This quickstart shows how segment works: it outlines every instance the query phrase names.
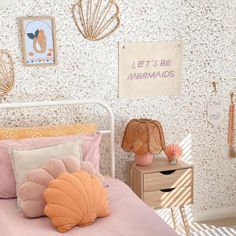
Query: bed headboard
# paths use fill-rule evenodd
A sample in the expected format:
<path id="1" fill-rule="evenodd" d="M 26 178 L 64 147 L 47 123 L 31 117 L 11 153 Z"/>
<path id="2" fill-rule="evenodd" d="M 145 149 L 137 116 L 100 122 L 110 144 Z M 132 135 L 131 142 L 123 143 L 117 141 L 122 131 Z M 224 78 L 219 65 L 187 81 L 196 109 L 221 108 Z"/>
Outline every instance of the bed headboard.
<path id="1" fill-rule="evenodd" d="M 110 155 L 111 161 L 110 159 L 111 167 L 111 174 L 114 179 L 115 177 L 115 159 L 114 138 L 114 116 L 110 107 L 105 103 L 101 101 L 93 100 L 66 100 L 64 101 L 56 101 L 40 102 L 20 103 L 9 103 L 3 104 L 5 103 L 0 104 L 0 109 L 4 109 L 23 108 L 38 107 L 55 106 L 76 105 L 87 104 L 98 105 L 106 110 L 109 116 L 110 122 L 110 128 L 106 130 L 99 130 L 98 132 L 102 133 L 103 134 L 109 134 L 110 136 Z"/>

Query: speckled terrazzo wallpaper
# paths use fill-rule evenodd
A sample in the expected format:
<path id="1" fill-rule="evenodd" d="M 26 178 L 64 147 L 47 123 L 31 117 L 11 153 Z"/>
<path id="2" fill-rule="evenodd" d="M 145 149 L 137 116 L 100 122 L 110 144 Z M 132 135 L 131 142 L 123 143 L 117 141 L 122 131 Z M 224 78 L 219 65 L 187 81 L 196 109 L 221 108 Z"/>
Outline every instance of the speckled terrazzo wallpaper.
<path id="1" fill-rule="evenodd" d="M 125 125 L 133 117 L 147 117 L 159 120 L 162 124 L 164 129 L 167 143 L 181 143 L 184 148 L 184 159 L 193 161 L 195 168 L 195 210 L 199 212 L 211 209 L 221 208 L 236 207 L 236 160 L 228 159 L 226 143 L 227 135 L 227 116 L 229 100 L 229 92 L 236 89 L 236 2 L 232 0 L 201 0 L 197 1 L 187 0 L 118 0 L 121 12 L 121 27 L 110 37 L 98 42 L 90 42 L 82 38 L 77 30 L 72 18 L 71 9 L 74 0 L 18 0 L 16 4 L 8 9 L 0 10 L 0 48 L 9 50 L 13 56 L 15 62 L 16 76 L 16 84 L 14 90 L 1 102 L 20 102 L 71 99 L 101 99 L 110 105 L 115 115 L 116 144 L 116 176 L 125 181 L 125 161 L 132 158 L 132 154 L 126 154 L 121 150 L 120 145 Z M 184 45 L 182 95 L 174 97 L 148 97 L 136 99 L 118 99 L 118 42 L 131 41 L 154 41 L 170 40 L 182 38 Z M 29 15 L 55 15 L 57 33 L 58 65 L 54 67 L 41 67 L 27 68 L 22 65 L 22 58 L 18 17 Z M 8 111 L 1 112 L 1 119 L 4 126 L 28 125 L 73 121 L 68 115 L 69 108 L 55 110 L 47 109 L 42 110 Z M 211 95 L 211 81 L 214 77 L 218 84 L 218 98 L 224 108 L 223 122 L 218 126 L 214 126 L 206 122 L 206 105 Z M 109 166 L 107 146 L 103 151 L 102 169 L 105 173 Z M 95 120 L 103 124 L 106 119 L 103 114 L 95 116 Z M 82 111 L 78 108 L 75 117 Z"/>

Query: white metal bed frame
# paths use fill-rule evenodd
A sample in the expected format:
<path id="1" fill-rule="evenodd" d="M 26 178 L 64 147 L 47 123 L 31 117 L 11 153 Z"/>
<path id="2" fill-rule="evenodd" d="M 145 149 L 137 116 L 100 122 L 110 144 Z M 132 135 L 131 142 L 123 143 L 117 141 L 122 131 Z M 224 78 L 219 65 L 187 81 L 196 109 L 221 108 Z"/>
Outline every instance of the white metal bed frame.
<path id="1" fill-rule="evenodd" d="M 63 101 L 52 101 L 23 103 L 5 103 L 0 104 L 0 109 L 4 109 L 23 108 L 39 107 L 54 106 L 77 105 L 86 104 L 93 104 L 98 105 L 104 108 L 107 112 L 109 116 L 110 120 L 110 129 L 106 130 L 99 130 L 98 132 L 102 133 L 103 134 L 110 134 L 110 145 L 111 161 L 110 159 L 111 165 L 111 174 L 114 179 L 115 177 L 115 157 L 114 136 L 114 116 L 110 107 L 105 103 L 101 101 L 95 100 L 65 100 Z"/>

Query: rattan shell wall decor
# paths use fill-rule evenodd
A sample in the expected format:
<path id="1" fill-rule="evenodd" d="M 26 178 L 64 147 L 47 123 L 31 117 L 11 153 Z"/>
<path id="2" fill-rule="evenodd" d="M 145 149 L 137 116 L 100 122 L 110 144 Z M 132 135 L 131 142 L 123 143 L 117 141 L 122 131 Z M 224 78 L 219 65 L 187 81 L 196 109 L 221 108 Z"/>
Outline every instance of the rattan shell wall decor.
<path id="1" fill-rule="evenodd" d="M 0 97 L 2 97 L 9 93 L 12 89 L 14 85 L 15 77 L 14 66 L 13 61 L 11 56 L 8 52 L 0 50 Z"/>
<path id="2" fill-rule="evenodd" d="M 73 14 L 73 18 L 78 29 L 84 38 L 93 41 L 97 41 L 109 36 L 119 27 L 120 23 L 119 12 L 119 8 L 115 1 L 116 0 L 79 0 L 75 5 L 74 3 L 72 10 Z"/>

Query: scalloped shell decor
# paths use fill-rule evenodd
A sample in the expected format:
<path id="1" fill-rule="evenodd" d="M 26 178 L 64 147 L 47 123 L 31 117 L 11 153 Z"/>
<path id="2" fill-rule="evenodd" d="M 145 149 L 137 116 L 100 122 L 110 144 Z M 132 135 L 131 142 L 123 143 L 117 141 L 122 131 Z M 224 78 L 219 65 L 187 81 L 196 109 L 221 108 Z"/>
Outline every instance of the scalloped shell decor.
<path id="1" fill-rule="evenodd" d="M 8 52 L 0 50 L 0 97 L 2 97 L 9 93 L 12 89 L 14 85 L 15 77 L 14 67 L 12 58 L 11 56 Z"/>
<path id="2" fill-rule="evenodd" d="M 183 152 L 181 147 L 177 144 L 170 144 L 166 146 L 165 153 L 168 159 L 169 163 L 175 165 L 173 164 L 177 164 L 178 161 L 181 157 Z"/>
<path id="3" fill-rule="evenodd" d="M 79 0 L 75 5 L 74 3 L 72 10 L 73 14 L 73 18 L 79 31 L 85 39 L 93 41 L 97 41 L 105 38 L 112 34 L 120 25 L 119 12 L 119 8 L 115 1 L 116 0 Z"/>

